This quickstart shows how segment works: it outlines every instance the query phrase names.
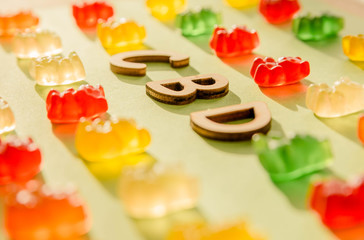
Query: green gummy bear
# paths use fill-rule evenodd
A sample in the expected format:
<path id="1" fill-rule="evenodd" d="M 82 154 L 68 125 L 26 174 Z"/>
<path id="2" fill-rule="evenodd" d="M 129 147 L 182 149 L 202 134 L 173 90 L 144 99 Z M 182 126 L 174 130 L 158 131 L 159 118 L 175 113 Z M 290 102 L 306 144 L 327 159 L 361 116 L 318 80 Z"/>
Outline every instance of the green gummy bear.
<path id="1" fill-rule="evenodd" d="M 309 13 L 308 15 L 300 17 L 295 18 L 293 21 L 292 29 L 298 39 L 305 41 L 318 41 L 328 39 L 337 36 L 340 30 L 342 30 L 344 26 L 344 18 L 326 14 L 316 17 L 312 17 Z"/>
<path id="2" fill-rule="evenodd" d="M 271 137 L 260 134 L 255 134 L 252 139 L 254 148 L 262 165 L 267 171 L 273 181 L 278 182 L 294 180 L 303 176 L 325 168 L 332 162 L 332 154 L 330 144 L 328 140 L 320 140 L 308 135 L 297 135 L 290 139 L 275 137 Z"/>
<path id="3" fill-rule="evenodd" d="M 195 36 L 211 34 L 213 32 L 215 25 L 221 24 L 221 17 L 220 13 L 214 13 L 211 9 L 203 8 L 196 12 L 192 11 L 188 11 L 188 12 L 177 15 L 176 22 L 176 26 L 182 30 L 182 35 L 187 36 Z"/>

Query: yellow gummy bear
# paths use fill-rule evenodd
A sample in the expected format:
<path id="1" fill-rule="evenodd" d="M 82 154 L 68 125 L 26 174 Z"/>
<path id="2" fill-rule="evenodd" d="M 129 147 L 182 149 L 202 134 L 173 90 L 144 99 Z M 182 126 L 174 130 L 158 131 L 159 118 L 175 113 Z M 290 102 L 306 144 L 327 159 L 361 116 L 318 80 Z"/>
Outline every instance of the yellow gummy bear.
<path id="1" fill-rule="evenodd" d="M 156 18 L 162 21 L 166 21 L 173 20 L 176 16 L 178 14 L 182 12 L 186 8 L 187 4 L 187 0 L 147 0 L 146 3 L 147 7 L 149 8 L 152 15 Z"/>
<path id="2" fill-rule="evenodd" d="M 348 58 L 353 61 L 364 61 L 364 35 L 362 34 L 357 35 L 359 36 L 353 36 L 349 35 L 344 37 L 342 40 L 343 51 Z"/>
<path id="3" fill-rule="evenodd" d="M 118 21 L 99 22 L 97 26 L 97 34 L 100 41 L 104 48 L 108 49 L 111 48 L 123 48 L 124 51 L 135 50 L 136 46 L 141 45 L 146 37 L 146 31 L 144 26 L 140 26 L 135 22 L 131 20 L 127 20 L 123 18 Z"/>
<path id="4" fill-rule="evenodd" d="M 259 0 L 226 0 L 227 3 L 231 6 L 235 8 L 244 8 L 254 6 L 258 4 L 259 2 Z"/>
<path id="5" fill-rule="evenodd" d="M 112 117 L 107 121 L 98 118 L 92 121 L 83 119 L 79 124 L 76 131 L 75 141 L 75 145 L 78 152 L 84 159 L 92 162 L 101 161 L 123 160 L 127 156 L 144 152 L 147 147 L 150 143 L 151 139 L 149 132 L 145 129 L 138 129 L 134 121 Z"/>
<path id="6" fill-rule="evenodd" d="M 251 233 L 247 228 L 245 222 L 240 222 L 240 223 L 228 225 L 223 227 L 218 228 L 214 228 L 206 226 L 202 223 L 196 223 L 187 225 L 183 225 L 175 228 L 169 233 L 167 240 L 220 240 L 224 239 L 229 240 L 262 240 L 264 239 Z"/>

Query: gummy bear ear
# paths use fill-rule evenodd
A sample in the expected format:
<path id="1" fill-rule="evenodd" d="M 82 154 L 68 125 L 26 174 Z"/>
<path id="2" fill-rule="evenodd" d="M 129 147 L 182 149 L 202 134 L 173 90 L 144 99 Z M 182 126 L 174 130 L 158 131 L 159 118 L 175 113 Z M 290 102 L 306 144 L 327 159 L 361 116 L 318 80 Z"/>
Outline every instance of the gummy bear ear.
<path id="1" fill-rule="evenodd" d="M 154 50 L 141 50 L 137 51 L 132 51 L 120 53 L 114 55 L 110 57 L 110 66 L 111 70 L 115 73 L 127 75 L 138 76 L 142 76 L 146 75 L 146 65 L 142 62 L 163 62 L 170 63 L 171 67 L 176 68 L 184 67 L 189 65 L 189 56 L 182 54 L 175 53 L 171 52 L 158 51 Z"/>
<path id="2" fill-rule="evenodd" d="M 190 118 L 190 123 L 193 130 L 202 136 L 213 139 L 227 141 L 233 141 L 250 140 L 255 133 L 266 133 L 270 130 L 271 124 L 271 115 L 267 105 L 263 102 L 250 102 L 252 103 L 240 104 L 214 109 L 191 113 Z M 226 124 L 226 122 L 246 119 L 253 118 L 251 121 L 240 124 Z"/>
<path id="3" fill-rule="evenodd" d="M 225 96 L 229 92 L 228 88 L 229 84 L 228 80 L 224 77 L 218 74 L 206 74 L 202 75 L 191 76 L 175 79 L 148 82 L 146 85 L 146 91 L 147 95 L 156 100 L 164 103 L 176 105 L 180 105 L 187 104 L 193 102 L 197 98 L 204 99 L 208 99 L 217 98 Z"/>

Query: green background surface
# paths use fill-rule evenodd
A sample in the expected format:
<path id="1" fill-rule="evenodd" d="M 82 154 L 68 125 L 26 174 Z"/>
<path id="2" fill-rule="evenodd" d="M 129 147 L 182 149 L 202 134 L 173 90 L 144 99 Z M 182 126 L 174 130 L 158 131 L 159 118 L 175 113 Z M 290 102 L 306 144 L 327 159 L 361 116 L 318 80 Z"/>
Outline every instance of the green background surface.
<path id="1" fill-rule="evenodd" d="M 218 224 L 244 219 L 253 228 L 273 240 L 323 240 L 336 239 L 334 234 L 324 227 L 317 216 L 306 207 L 306 192 L 311 178 L 306 178 L 288 183 L 275 185 L 260 164 L 249 142 L 228 143 L 208 140 L 197 135 L 189 126 L 189 112 L 253 101 L 264 101 L 269 105 L 273 119 L 272 130 L 286 135 L 293 133 L 307 133 L 330 139 L 334 155 L 333 165 L 324 175 L 348 178 L 364 173 L 363 148 L 356 136 L 358 114 L 335 119 L 318 119 L 305 105 L 305 89 L 311 82 L 331 84 L 342 76 L 348 76 L 354 81 L 364 83 L 364 71 L 346 58 L 342 52 L 341 37 L 321 43 L 305 43 L 297 40 L 291 32 L 290 25 L 276 26 L 266 23 L 256 9 L 238 10 L 229 7 L 219 0 L 191 0 L 189 6 L 209 6 L 222 11 L 224 25 L 242 24 L 257 29 L 262 43 L 254 55 L 223 61 L 214 56 L 207 45 L 208 37 L 185 39 L 171 24 L 163 24 L 149 15 L 142 1 L 131 0 L 127 1 L 113 1 L 117 17 L 131 18 L 146 26 L 147 34 L 146 45 L 152 49 L 181 51 L 191 56 L 190 67 L 172 71 L 167 64 L 149 64 L 147 77 L 139 78 L 116 75 L 109 70 L 109 56 L 97 39 L 83 34 L 75 24 L 69 3 L 60 3 L 37 7 L 35 11 L 41 18 L 41 27 L 55 31 L 61 36 L 65 54 L 75 50 L 83 61 L 87 74 L 86 83 L 103 85 L 109 105 L 109 113 L 123 117 L 135 119 L 139 125 L 151 130 L 152 143 L 147 153 L 159 162 L 168 163 L 182 162 L 187 172 L 200 178 L 201 192 L 197 208 L 155 220 L 133 220 L 126 216 L 116 190 L 118 178 L 102 180 L 90 172 L 87 164 L 78 157 L 72 145 L 72 137 L 61 135 L 47 118 L 44 98 L 50 88 L 39 87 L 30 79 L 26 69 L 27 61 L 18 61 L 8 48 L 8 44 L 3 42 L 0 51 L 0 96 L 8 101 L 14 112 L 17 122 L 16 133 L 21 136 L 31 136 L 40 147 L 44 156 L 42 179 L 51 184 L 74 183 L 90 207 L 93 219 L 93 227 L 89 237 L 96 240 L 135 239 L 161 239 L 172 224 L 202 219 L 212 224 Z M 186 106 L 169 106 L 154 101 L 145 95 L 145 82 L 204 73 L 220 73 L 230 80 L 230 93 L 224 98 L 213 100 L 198 100 Z M 276 89 L 260 89 L 248 75 L 251 63 L 256 55 L 277 57 L 286 56 L 299 56 L 311 63 L 311 75 L 300 84 Z M 363 33 L 363 18 L 318 0 L 302 0 L 302 14 L 309 12 L 316 14 L 328 11 L 345 17 L 345 28 L 340 35 Z M 1 230 L 0 240 L 7 239 Z"/>

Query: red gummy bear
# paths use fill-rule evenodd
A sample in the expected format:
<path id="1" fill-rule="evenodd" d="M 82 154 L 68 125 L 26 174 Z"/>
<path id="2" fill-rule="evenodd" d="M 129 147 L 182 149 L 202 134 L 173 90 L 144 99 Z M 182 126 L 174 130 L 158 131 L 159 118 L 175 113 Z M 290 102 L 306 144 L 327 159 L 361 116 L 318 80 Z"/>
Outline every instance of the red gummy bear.
<path id="1" fill-rule="evenodd" d="M 219 27 L 215 27 L 212 37 L 210 41 L 210 46 L 215 52 L 218 57 L 234 57 L 249 54 L 255 49 L 259 46 L 259 38 L 257 32 L 254 30 L 249 30 L 244 26 L 233 26 L 232 30 L 229 33 L 225 28 Z"/>
<path id="2" fill-rule="evenodd" d="M 90 231 L 91 223 L 89 212 L 83 201 L 79 198 L 74 189 L 55 190 L 46 185 L 42 185 L 39 181 L 32 180 L 23 187 L 18 186 L 6 199 L 5 208 L 5 227 L 10 238 L 16 240 L 73 240 L 78 239 Z"/>
<path id="3" fill-rule="evenodd" d="M 292 19 L 296 13 L 300 10 L 300 5 L 298 1 L 299 0 L 260 0 L 259 10 L 268 22 L 274 24 L 278 24 L 286 22 Z"/>
<path id="4" fill-rule="evenodd" d="M 104 90 L 102 86 L 98 85 L 94 87 L 90 85 L 83 85 L 76 91 L 72 88 L 70 88 L 65 91 L 61 93 L 56 90 L 51 90 L 48 94 L 46 101 L 46 106 L 48 113 L 48 118 L 54 123 L 75 123 L 79 121 L 82 117 L 90 118 L 94 118 L 99 116 L 104 113 L 108 110 L 108 106 L 107 102 L 105 98 Z"/>
<path id="5" fill-rule="evenodd" d="M 250 72 L 251 75 L 254 79 L 257 84 L 262 87 L 271 87 L 287 85 L 296 83 L 308 76 L 310 72 L 309 62 L 303 60 L 299 57 L 282 57 L 278 59 L 278 63 L 272 58 L 268 57 L 263 60 L 262 58 L 257 58 L 255 59 Z"/>
<path id="6" fill-rule="evenodd" d="M 31 138 L 21 139 L 16 136 L 7 137 L 6 141 L 0 139 L 0 185 L 23 182 L 27 181 L 33 178 L 40 171 L 41 159 L 41 155 L 40 151 L 37 146 L 33 142 Z"/>
<path id="7" fill-rule="evenodd" d="M 98 2 L 90 3 L 84 2 L 83 5 L 77 6 L 79 5 L 73 5 L 72 7 L 73 11 L 73 15 L 75 19 L 77 24 L 81 29 L 86 30 L 95 30 L 98 22 L 98 20 L 102 20 L 106 21 L 115 14 L 114 13 L 113 7 L 104 2 Z"/>
<path id="8" fill-rule="evenodd" d="M 319 214 L 324 224 L 330 228 L 336 230 L 350 228 L 364 223 L 364 177 L 363 177 L 354 182 L 347 183 L 336 180 L 315 184 L 311 197 L 310 204 L 311 208 Z"/>
<path id="9" fill-rule="evenodd" d="M 358 126 L 358 135 L 359 139 L 363 145 L 364 143 L 364 115 L 361 115 L 359 119 Z"/>

